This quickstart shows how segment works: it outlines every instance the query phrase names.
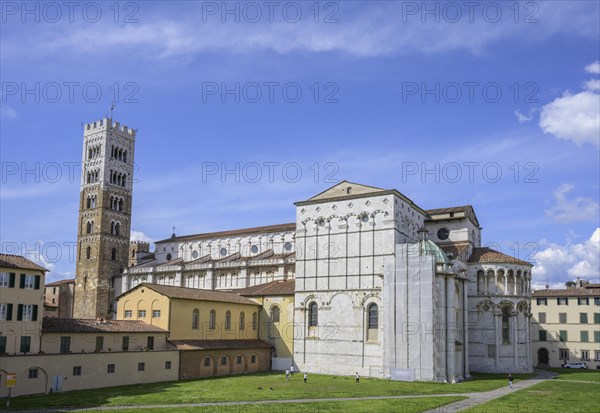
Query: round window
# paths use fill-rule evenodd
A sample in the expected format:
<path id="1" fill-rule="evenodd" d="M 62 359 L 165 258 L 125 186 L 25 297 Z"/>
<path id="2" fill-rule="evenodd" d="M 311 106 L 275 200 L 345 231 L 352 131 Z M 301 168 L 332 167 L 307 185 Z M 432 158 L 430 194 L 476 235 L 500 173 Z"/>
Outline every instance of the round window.
<path id="1" fill-rule="evenodd" d="M 369 220 L 369 216 L 366 214 L 362 215 L 361 218 L 362 222 L 368 222 Z"/>
<path id="2" fill-rule="evenodd" d="M 251 253 L 256 254 L 258 251 L 259 250 L 257 245 L 252 245 L 251 248 Z"/>
<path id="3" fill-rule="evenodd" d="M 449 230 L 445 228 L 440 228 L 437 232 L 437 238 L 440 240 L 444 240 L 448 239 L 449 235 Z"/>
<path id="4" fill-rule="evenodd" d="M 284 245 L 284 249 L 288 251 L 290 251 L 292 248 L 292 243 L 290 242 L 286 242 Z"/>
<path id="5" fill-rule="evenodd" d="M 193 259 L 197 259 L 199 255 L 198 251 L 193 251 L 192 253 L 192 257 Z"/>
<path id="6" fill-rule="evenodd" d="M 318 225 L 322 227 L 325 226 L 325 221 L 324 219 L 321 219 L 318 221 Z"/>
<path id="7" fill-rule="evenodd" d="M 166 256 L 167 261 L 170 261 L 172 258 L 172 256 L 169 252 Z"/>
<path id="8" fill-rule="evenodd" d="M 227 249 L 225 248 L 221 248 L 220 253 L 221 256 L 223 256 L 227 255 Z"/>

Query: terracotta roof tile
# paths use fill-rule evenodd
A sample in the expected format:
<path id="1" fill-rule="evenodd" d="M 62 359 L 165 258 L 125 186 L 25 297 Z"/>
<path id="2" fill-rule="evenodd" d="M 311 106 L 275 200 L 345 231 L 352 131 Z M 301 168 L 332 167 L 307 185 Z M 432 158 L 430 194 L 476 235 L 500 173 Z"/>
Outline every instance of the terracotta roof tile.
<path id="1" fill-rule="evenodd" d="M 240 296 L 234 293 L 228 292 L 191 288 L 142 283 L 137 286 L 133 289 L 125 293 L 118 297 L 119 299 L 130 292 L 140 288 L 145 287 L 171 298 L 182 299 L 207 301 L 220 302 L 225 302 L 241 304 L 258 305 L 258 304 L 251 300 Z"/>
<path id="2" fill-rule="evenodd" d="M 274 281 L 267 283 L 232 291 L 240 295 L 245 296 L 266 296 L 293 295 L 295 291 L 295 280 L 291 279 L 292 280 L 286 280 Z"/>
<path id="3" fill-rule="evenodd" d="M 44 318 L 42 324 L 42 331 L 45 332 L 85 333 L 90 332 L 95 332 L 99 333 L 104 332 L 146 332 L 167 333 L 167 330 L 136 320 L 112 320 L 100 321 L 93 319 L 80 319 L 58 318 Z"/>
<path id="4" fill-rule="evenodd" d="M 38 270 L 46 272 L 48 270 L 41 266 L 22 256 L 9 254 L 0 254 L 0 266 L 3 267 L 22 269 Z"/>
<path id="5" fill-rule="evenodd" d="M 468 260 L 469 263 L 514 263 L 516 264 L 532 266 L 532 264 L 530 263 L 499 252 L 487 247 L 478 247 L 473 249 L 471 256 Z"/>
<path id="6" fill-rule="evenodd" d="M 227 349 L 241 349 L 264 348 L 272 348 L 272 345 L 262 340 L 169 340 L 171 344 L 175 345 L 178 350 L 204 350 Z"/>
<path id="7" fill-rule="evenodd" d="M 546 289 L 533 291 L 532 296 L 535 297 L 560 297 L 583 296 L 600 296 L 600 288 L 573 288 L 571 289 Z"/>
<path id="8" fill-rule="evenodd" d="M 50 283 L 49 284 L 45 284 L 45 287 L 50 287 L 59 286 L 65 284 L 75 283 L 75 279 L 63 279 L 65 280 L 61 280 Z"/>

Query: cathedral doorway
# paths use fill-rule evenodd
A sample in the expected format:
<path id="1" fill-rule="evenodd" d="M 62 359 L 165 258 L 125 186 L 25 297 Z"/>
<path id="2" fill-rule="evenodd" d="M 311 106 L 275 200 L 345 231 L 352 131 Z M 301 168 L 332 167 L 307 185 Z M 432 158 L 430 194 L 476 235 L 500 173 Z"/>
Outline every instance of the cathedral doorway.
<path id="1" fill-rule="evenodd" d="M 538 365 L 547 365 L 549 362 L 549 353 L 547 349 L 545 348 L 540 348 L 538 351 Z"/>

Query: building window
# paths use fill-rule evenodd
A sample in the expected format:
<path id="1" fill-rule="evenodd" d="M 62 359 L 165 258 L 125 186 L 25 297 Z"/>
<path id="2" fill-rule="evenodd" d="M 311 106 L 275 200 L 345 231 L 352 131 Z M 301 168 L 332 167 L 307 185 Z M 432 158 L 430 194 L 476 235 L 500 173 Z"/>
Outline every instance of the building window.
<path id="1" fill-rule="evenodd" d="M 581 355 L 580 359 L 583 361 L 588 361 L 590 360 L 589 355 L 589 350 L 581 350 Z"/>
<path id="2" fill-rule="evenodd" d="M 3 321 L 11 321 L 12 319 L 12 311 L 13 305 L 11 304 L 0 304 L 0 320 Z"/>
<path id="3" fill-rule="evenodd" d="M 557 305 L 568 305 L 568 298 L 564 297 L 561 297 L 557 298 Z"/>
<path id="4" fill-rule="evenodd" d="M 596 361 L 600 361 L 600 350 L 595 350 L 595 355 L 594 360 Z"/>
<path id="5" fill-rule="evenodd" d="M 589 298 L 587 297 L 580 297 L 576 300 L 578 300 L 578 305 L 589 305 Z"/>
<path id="6" fill-rule="evenodd" d="M 502 338 L 503 344 L 509 344 L 510 342 L 510 310 L 508 307 L 504 307 L 503 309 L 502 307 Z"/>
<path id="7" fill-rule="evenodd" d="M 111 260 L 115 261 L 116 259 L 117 261 L 117 250 L 116 248 L 112 248 L 111 253 Z"/>
<path id="8" fill-rule="evenodd" d="M 15 273 L 11 273 L 1 272 L 0 275 L 0 288 L 14 288 L 16 274 Z"/>
<path id="9" fill-rule="evenodd" d="M 18 306 L 17 321 L 37 321 L 37 313 L 38 305 L 27 305 L 19 304 Z"/>
<path id="10" fill-rule="evenodd" d="M 250 361 L 252 365 L 253 364 L 256 363 L 256 355 L 251 355 Z"/>
<path id="11" fill-rule="evenodd" d="M 313 302 L 309 304 L 309 308 L 308 317 L 309 327 L 314 327 L 318 326 L 318 306 L 316 302 Z"/>
<path id="12" fill-rule="evenodd" d="M 255 331 L 257 330 L 257 314 L 255 311 L 252 316 L 252 330 Z"/>
<path id="13" fill-rule="evenodd" d="M 221 359 L 221 365 L 227 365 L 227 356 L 222 356 Z"/>
<path id="14" fill-rule="evenodd" d="M 91 247 L 88 246 L 86 249 L 86 259 L 91 259 Z"/>
<path id="15" fill-rule="evenodd" d="M 379 314 L 378 309 L 378 305 L 374 303 L 373 303 L 368 306 L 368 329 L 377 329 L 378 327 L 378 316 Z"/>
<path id="16" fill-rule="evenodd" d="M 564 324 L 568 323 L 567 322 L 567 313 L 559 313 L 559 323 Z"/>
<path id="17" fill-rule="evenodd" d="M 23 353 L 28 353 L 30 352 L 31 340 L 31 336 L 21 336 L 20 347 L 20 352 Z"/>
<path id="18" fill-rule="evenodd" d="M 569 341 L 568 340 L 568 334 L 566 330 L 560 330 L 559 333 L 559 340 L 563 342 Z"/>
<path id="19" fill-rule="evenodd" d="M 171 361 L 165 361 L 165 368 L 166 370 L 170 370 L 172 368 L 172 364 Z"/>
<path id="20" fill-rule="evenodd" d="M 192 329 L 199 329 L 199 311 L 198 309 L 194 309 L 193 311 L 192 318 Z"/>
<path id="21" fill-rule="evenodd" d="M 124 318 L 132 318 L 132 310 L 125 310 L 124 314 Z"/>
<path id="22" fill-rule="evenodd" d="M 206 367 L 210 367 L 211 363 L 211 358 L 209 357 L 205 357 L 204 360 L 204 366 Z"/>
<path id="23" fill-rule="evenodd" d="M 161 311 L 159 310 L 153 310 L 152 315 L 153 318 L 160 318 L 161 315 Z"/>
<path id="24" fill-rule="evenodd" d="M 107 367 L 107 373 L 115 373 L 115 364 L 108 364 Z"/>
<path id="25" fill-rule="evenodd" d="M 210 311 L 209 318 L 209 329 L 211 330 L 215 330 L 216 326 L 216 312 L 214 309 Z"/>
<path id="26" fill-rule="evenodd" d="M 28 372 L 28 378 L 31 379 L 37 379 L 38 377 L 38 369 L 36 368 L 30 368 Z"/>
<path id="27" fill-rule="evenodd" d="M 569 360 L 569 350 L 567 349 L 559 349 L 559 360 Z"/>
<path id="28" fill-rule="evenodd" d="M 546 314 L 545 312 L 542 312 L 538 313 L 538 322 L 542 324 L 545 323 L 546 323 Z"/>
<path id="29" fill-rule="evenodd" d="M 236 363 L 239 364 L 237 365 L 242 364 L 242 356 L 240 355 L 239 354 L 236 358 Z"/>
<path id="30" fill-rule="evenodd" d="M 128 351 L 129 349 L 129 336 L 124 336 L 122 339 L 122 350 L 124 351 Z"/>
<path id="31" fill-rule="evenodd" d="M 588 314 L 586 313 L 580 313 L 580 324 L 587 324 L 588 322 Z"/>
<path id="32" fill-rule="evenodd" d="M 146 310 L 138 310 L 138 318 L 145 318 L 146 316 Z"/>
<path id="33" fill-rule="evenodd" d="M 95 351 L 97 352 L 101 352 L 103 349 L 103 341 L 104 337 L 102 336 L 97 336 L 96 339 Z"/>
<path id="34" fill-rule="evenodd" d="M 600 313 L 594 313 L 594 323 L 596 324 L 600 324 Z"/>
<path id="35" fill-rule="evenodd" d="M 542 305 L 547 306 L 547 298 L 536 298 L 536 303 L 539 307 L 540 306 Z"/>
<path id="36" fill-rule="evenodd" d="M 231 330 L 231 312 L 229 311 L 227 311 L 225 315 L 225 330 Z"/>
<path id="37" fill-rule="evenodd" d="M 539 330 L 539 341 L 543 341 L 543 342 L 547 341 L 547 331 L 543 330 Z"/>
<path id="38" fill-rule="evenodd" d="M 245 313 L 243 312 L 240 313 L 239 324 L 239 330 L 241 331 L 245 330 Z"/>
<path id="39" fill-rule="evenodd" d="M 60 346 L 60 353 L 66 353 L 70 352 L 70 337 L 68 336 L 63 336 L 61 337 Z"/>
<path id="40" fill-rule="evenodd" d="M 280 321 L 280 308 L 276 305 L 274 305 L 271 309 L 271 315 L 270 313 L 271 319 L 271 321 L 274 323 L 279 323 Z"/>
<path id="41" fill-rule="evenodd" d="M 599 306 L 600 306 L 600 297 L 594 297 L 594 305 Z"/>
<path id="42" fill-rule="evenodd" d="M 81 376 L 82 367 L 80 366 L 74 366 L 73 369 L 73 376 Z"/>
<path id="43" fill-rule="evenodd" d="M 23 280 L 24 286 L 21 288 L 30 289 L 34 289 L 36 281 L 35 278 L 37 278 L 33 275 L 25 274 L 21 274 L 21 276 L 24 281 Z"/>
<path id="44" fill-rule="evenodd" d="M 580 342 L 589 342 L 589 332 L 587 331 L 580 331 Z"/>
<path id="45" fill-rule="evenodd" d="M 0 336 L 0 355 L 2 355 L 6 353 L 7 336 Z"/>
<path id="46" fill-rule="evenodd" d="M 600 331 L 594 331 L 594 342 L 596 342 L 600 343 Z"/>
<path id="47" fill-rule="evenodd" d="M 144 362 L 140 362 L 139 364 L 138 362 L 138 371 L 145 371 L 145 364 Z"/>

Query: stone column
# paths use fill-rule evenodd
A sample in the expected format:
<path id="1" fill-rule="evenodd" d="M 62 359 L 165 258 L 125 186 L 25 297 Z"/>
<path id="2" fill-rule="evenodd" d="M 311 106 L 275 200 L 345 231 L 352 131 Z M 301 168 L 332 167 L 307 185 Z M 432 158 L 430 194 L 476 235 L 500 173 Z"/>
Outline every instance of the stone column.
<path id="1" fill-rule="evenodd" d="M 214 290 L 215 288 L 214 273 L 213 269 L 207 269 L 206 274 L 206 276 L 205 276 L 208 282 L 209 289 Z"/>
<path id="2" fill-rule="evenodd" d="M 448 327 L 447 332 L 446 342 L 447 366 L 446 364 L 448 382 L 453 383 L 455 382 L 455 338 L 456 333 L 455 300 L 455 294 L 454 277 L 451 275 L 446 275 L 447 302 L 446 305 L 446 314 L 447 326 L 452 327 L 452 331 Z"/>
<path id="3" fill-rule="evenodd" d="M 468 348 L 469 339 L 468 316 L 468 308 L 467 285 L 467 280 L 463 280 L 463 354 L 464 376 L 465 380 L 470 377 L 468 359 L 469 355 Z"/>
<path id="4" fill-rule="evenodd" d="M 240 273 L 239 277 L 241 281 L 241 288 L 245 288 L 249 287 L 248 272 L 247 268 L 246 267 L 242 267 L 241 269 L 240 267 Z"/>
<path id="5" fill-rule="evenodd" d="M 488 291 L 489 275 L 487 272 L 484 272 L 484 295 L 488 295 Z"/>
<path id="6" fill-rule="evenodd" d="M 517 274 L 515 272 L 514 277 L 514 285 L 513 287 L 515 297 L 517 295 L 517 291 L 518 279 L 519 278 Z"/>
<path id="7" fill-rule="evenodd" d="M 513 327 L 512 325 L 513 335 L 513 345 L 514 367 L 517 368 L 518 366 L 518 313 L 519 312 L 515 311 L 510 315 L 512 315 Z"/>
<path id="8" fill-rule="evenodd" d="M 499 354 L 502 341 L 502 333 L 501 316 L 501 312 L 494 311 L 495 327 L 495 340 L 496 344 L 495 359 L 495 366 L 498 367 L 500 363 L 499 358 Z"/>
<path id="9" fill-rule="evenodd" d="M 183 286 L 182 283 L 182 279 L 183 279 L 181 271 L 176 271 L 175 274 L 175 278 L 174 285 L 179 287 Z"/>
<path id="10" fill-rule="evenodd" d="M 530 327 L 530 323 L 531 313 L 525 313 L 524 316 L 525 322 L 526 340 L 525 338 L 526 350 L 526 360 L 527 368 L 530 369 L 532 365 L 531 356 L 531 346 Z"/>
<path id="11" fill-rule="evenodd" d="M 505 270 L 504 273 L 504 295 L 509 295 L 508 286 L 508 271 Z"/>
<path id="12" fill-rule="evenodd" d="M 129 277 L 127 273 L 123 273 L 121 279 L 121 293 L 127 292 L 129 289 Z"/>

